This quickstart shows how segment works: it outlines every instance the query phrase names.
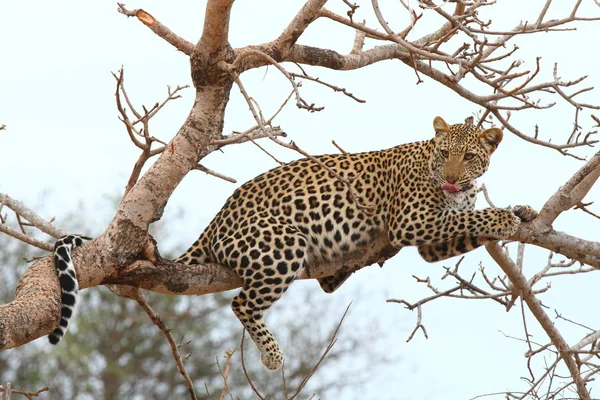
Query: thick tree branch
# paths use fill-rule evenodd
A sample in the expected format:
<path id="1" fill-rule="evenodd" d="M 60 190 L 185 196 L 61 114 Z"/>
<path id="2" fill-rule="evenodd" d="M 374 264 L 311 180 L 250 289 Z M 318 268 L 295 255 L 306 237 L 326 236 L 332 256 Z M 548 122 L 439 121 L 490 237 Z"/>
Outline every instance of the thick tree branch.
<path id="1" fill-rule="evenodd" d="M 318 17 L 321 9 L 325 4 L 327 0 L 308 0 L 280 35 L 273 43 L 281 55 L 282 58 L 286 58 L 288 52 L 309 25 L 311 23 Z"/>
<path id="2" fill-rule="evenodd" d="M 229 46 L 228 40 L 230 16 L 233 0 L 215 0 L 207 2 L 207 5 L 205 15 L 203 33 L 196 47 L 203 46 L 206 52 L 212 53 L 220 50 L 225 46 Z"/>
<path id="3" fill-rule="evenodd" d="M 600 175 L 600 152 L 597 153 L 561 187 L 558 190 L 545 204 L 540 212 L 536 222 L 548 226 L 552 224 L 559 214 L 578 205 L 583 199 L 597 180 Z"/>
<path id="4" fill-rule="evenodd" d="M 529 223 L 522 224 L 515 235 L 510 239 L 525 243 L 534 244 L 600 269 L 600 243 L 586 240 L 572 236 L 562 232 L 555 231 L 552 227 L 554 220 L 563 212 L 577 206 L 584 198 L 600 175 L 600 153 L 596 153 L 593 157 L 570 178 L 565 185 L 561 186 L 550 198 L 543 207 L 536 219 Z"/>
<path id="5" fill-rule="evenodd" d="M 281 61 L 287 61 L 316 66 L 324 67 L 336 70 L 352 70 L 364 67 L 380 61 L 392 59 L 409 60 L 410 56 L 408 52 L 396 44 L 388 44 L 375 47 L 362 52 L 343 55 L 335 51 L 308 46 L 300 45 L 295 45 L 291 50 L 287 59 Z"/>
<path id="6" fill-rule="evenodd" d="M 242 280 L 234 271 L 223 265 L 213 264 L 188 266 L 161 259 L 157 253 L 153 258 L 157 259 L 155 263 L 143 260 L 135 261 L 126 267 L 106 274 L 103 267 L 104 259 L 94 257 L 100 252 L 101 239 L 74 250 L 73 257 L 79 279 L 80 290 L 102 284 L 128 285 L 161 293 L 195 295 L 219 292 L 236 288 L 242 286 Z M 40 260 L 27 270 L 19 283 L 15 292 L 15 300 L 0 307 L 0 350 L 16 347 L 49 333 L 55 328 L 60 316 L 60 292 L 51 257 L 47 257 Z M 384 235 L 372 245 L 368 252 L 358 251 L 329 263 L 311 265 L 310 269 L 304 272 L 300 279 L 309 279 L 332 275 L 338 270 L 347 265 L 352 264 L 370 265 L 376 263 L 383 263 L 398 252 L 390 247 Z M 30 309 L 35 309 L 36 313 L 30 313 Z"/>
<path id="7" fill-rule="evenodd" d="M 581 399 L 589 399 L 591 398 L 580 375 L 576 362 L 567 343 L 549 317 L 545 312 L 541 304 L 533 292 L 527 280 L 510 258 L 503 251 L 496 241 L 486 245 L 486 249 L 506 274 L 519 293 L 554 345 L 567 366 L 572 378 L 576 385 L 578 393 Z"/>

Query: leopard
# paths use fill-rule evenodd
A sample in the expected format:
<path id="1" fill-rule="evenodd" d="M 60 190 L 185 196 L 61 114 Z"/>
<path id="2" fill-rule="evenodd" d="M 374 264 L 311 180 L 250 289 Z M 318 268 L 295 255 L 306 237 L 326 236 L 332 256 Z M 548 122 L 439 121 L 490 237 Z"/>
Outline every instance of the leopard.
<path id="1" fill-rule="evenodd" d="M 538 214 L 531 206 L 475 209 L 478 190 L 477 181 L 488 169 L 491 155 L 495 152 L 503 138 L 503 131 L 497 127 L 481 129 L 469 123 L 449 124 L 438 115 L 433 121 L 434 135 L 430 140 L 401 144 L 388 149 L 356 153 L 327 154 L 296 160 L 270 170 L 248 181 L 236 189 L 196 241 L 175 262 L 187 265 L 215 263 L 229 267 L 242 279 L 242 288 L 232 299 L 231 308 L 260 351 L 262 364 L 271 371 L 281 368 L 284 357 L 278 342 L 265 324 L 264 318 L 267 311 L 302 274 L 310 275 L 311 267 L 338 260 L 357 259 L 348 255 L 367 254 L 359 262 L 348 261 L 332 275 L 316 278 L 323 291 L 333 293 L 356 271 L 371 264 L 384 262 L 395 255 L 404 247 L 417 247 L 420 256 L 429 263 L 464 254 L 492 241 L 511 238 L 521 223 L 532 221 Z"/>

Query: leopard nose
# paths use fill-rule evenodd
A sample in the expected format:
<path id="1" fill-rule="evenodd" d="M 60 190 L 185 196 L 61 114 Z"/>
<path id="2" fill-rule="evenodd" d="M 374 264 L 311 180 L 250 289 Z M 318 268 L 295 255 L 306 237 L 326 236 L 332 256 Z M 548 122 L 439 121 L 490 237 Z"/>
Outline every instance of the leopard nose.
<path id="1" fill-rule="evenodd" d="M 455 183 L 455 179 L 451 177 L 447 177 L 447 179 L 446 179 L 449 184 L 453 184 Z"/>

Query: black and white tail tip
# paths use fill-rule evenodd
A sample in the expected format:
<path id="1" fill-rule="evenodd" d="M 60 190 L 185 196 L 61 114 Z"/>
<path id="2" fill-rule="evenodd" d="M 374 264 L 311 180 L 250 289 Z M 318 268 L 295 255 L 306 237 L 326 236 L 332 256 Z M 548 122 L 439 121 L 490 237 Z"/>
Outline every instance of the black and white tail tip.
<path id="1" fill-rule="evenodd" d="M 61 290 L 61 319 L 59 325 L 48 337 L 51 344 L 57 344 L 65 334 L 69 321 L 75 309 L 76 297 L 78 290 L 78 284 L 76 276 L 76 272 L 72 260 L 71 253 L 73 248 L 82 245 L 84 240 L 90 240 L 90 238 L 80 235 L 67 235 L 57 240 L 54 247 L 54 265 L 56 269 L 60 284 Z"/>

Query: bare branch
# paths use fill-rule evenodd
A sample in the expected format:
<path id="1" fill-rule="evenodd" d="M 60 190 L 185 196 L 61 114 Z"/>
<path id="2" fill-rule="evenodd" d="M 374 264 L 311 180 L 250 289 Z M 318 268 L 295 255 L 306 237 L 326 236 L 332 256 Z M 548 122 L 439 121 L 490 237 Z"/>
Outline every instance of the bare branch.
<path id="1" fill-rule="evenodd" d="M 120 119 L 125 126 L 130 139 L 136 147 L 140 148 L 142 151 L 135 164 L 125 189 L 126 195 L 136 183 L 146 162 L 151 158 L 163 152 L 166 147 L 166 143 L 159 139 L 149 134 L 150 130 L 149 124 L 151 119 L 170 101 L 180 98 L 180 91 L 189 87 L 190 85 L 178 86 L 173 90 L 168 85 L 168 95 L 166 99 L 160 103 L 156 103 L 149 110 L 142 106 L 144 113 L 138 112 L 129 99 L 124 84 L 124 68 L 122 67 L 117 74 L 113 73 L 116 83 L 115 97 L 117 109 L 121 115 Z M 122 106 L 121 95 L 122 94 L 131 111 L 135 115 L 136 120 L 132 122 L 129 118 L 126 109 Z M 151 148 L 155 142 L 163 146 L 153 149 Z M 141 123 L 143 128 L 137 129 L 135 126 Z M 137 137 L 143 139 L 142 143 Z"/>
<path id="2" fill-rule="evenodd" d="M 250 386 L 255 396 L 260 400 L 265 400 L 265 399 L 259 392 L 255 386 L 247 371 L 245 364 L 244 353 L 244 348 L 245 334 L 246 332 L 245 327 L 242 331 L 242 337 L 240 345 L 240 349 L 241 361 L 243 371 L 248 383 Z"/>
<path id="3" fill-rule="evenodd" d="M 575 360 L 569 350 L 569 346 L 543 309 L 540 303 L 535 296 L 525 277 L 519 272 L 517 267 L 507 255 L 503 251 L 496 242 L 485 245 L 488 252 L 503 270 L 520 293 L 521 297 L 526 303 L 531 312 L 538 321 L 560 354 L 567 367 L 576 386 L 578 394 L 581 399 L 591 399 L 590 395 L 582 380 Z"/>
<path id="4" fill-rule="evenodd" d="M 23 390 L 18 390 L 12 389 L 11 384 L 9 383 L 5 386 L 7 387 L 0 385 L 0 393 L 3 392 L 6 394 L 6 400 L 10 399 L 11 394 L 19 394 L 31 399 L 34 397 L 39 397 L 40 394 L 44 392 L 49 391 L 49 387 L 44 387 L 34 392 L 26 391 L 22 389 Z"/>
<path id="5" fill-rule="evenodd" d="M 257 139 L 269 137 L 287 137 L 287 134 L 279 127 L 270 127 L 266 126 L 262 128 L 255 126 L 243 132 L 237 132 L 231 135 L 223 137 L 222 139 L 214 140 L 210 143 L 211 146 L 215 146 L 218 148 L 231 144 L 238 144 L 256 140 Z"/>
<path id="6" fill-rule="evenodd" d="M 219 173 L 207 168 L 204 166 L 200 164 L 198 164 L 194 169 L 204 172 L 209 175 L 211 175 L 219 178 L 232 183 L 238 183 L 235 179 Z"/>
<path id="7" fill-rule="evenodd" d="M 192 54 L 194 47 L 193 43 L 189 42 L 172 32 L 172 31 L 157 20 L 149 13 L 142 9 L 128 10 L 123 3 L 118 3 L 118 12 L 128 17 L 137 17 L 140 22 L 141 22 L 149 28 L 160 37 L 188 56 Z"/>
<path id="8" fill-rule="evenodd" d="M 0 205 L 4 205 L 11 209 L 41 231 L 55 238 L 58 238 L 65 235 L 67 232 L 53 225 L 49 222 L 39 216 L 32 210 L 24 205 L 23 203 L 12 198 L 8 194 L 0 193 Z"/>
<path id="9" fill-rule="evenodd" d="M 220 364 L 219 366 L 219 370 L 222 376 L 223 380 L 223 386 L 220 398 L 220 400 L 224 400 L 228 392 L 233 400 L 233 397 L 229 391 L 228 382 L 229 375 L 231 364 L 232 357 L 235 351 L 235 350 L 232 351 L 227 351 L 225 356 L 226 360 L 226 364 L 224 373 L 221 371 Z M 217 359 L 217 363 L 218 365 L 218 361 Z"/>
<path id="10" fill-rule="evenodd" d="M 303 74 L 290 73 L 290 76 L 294 78 L 301 78 L 309 80 L 323 85 L 328 87 L 332 89 L 336 92 L 340 92 L 356 101 L 360 103 L 365 103 L 366 101 L 358 98 L 344 88 L 339 87 L 328 83 L 321 80 L 317 76 L 317 78 L 312 77 L 303 73 Z"/>
<path id="11" fill-rule="evenodd" d="M 133 299 L 136 300 L 152 321 L 165 335 L 171 348 L 172 353 L 175 359 L 178 370 L 185 380 L 190 396 L 191 400 L 197 400 L 197 396 L 194 389 L 192 381 L 187 372 L 183 363 L 183 359 L 180 354 L 176 343 L 169 329 L 159 315 L 155 313 L 153 309 L 150 307 L 142 293 L 136 288 L 132 288 L 131 294 Z"/>
<path id="12" fill-rule="evenodd" d="M 278 50 L 282 53 L 284 57 L 308 26 L 311 23 L 318 17 L 319 12 L 326 2 L 326 0 L 308 0 L 299 11 L 277 39 L 274 42 Z"/>
<path id="13" fill-rule="evenodd" d="M 230 72 L 237 71 L 240 67 L 241 60 L 250 55 L 260 56 L 276 67 L 291 83 L 295 94 L 297 107 L 308 110 L 310 112 L 321 111 L 325 107 L 315 107 L 314 103 L 310 104 L 301 97 L 298 89 L 298 85 L 291 75 L 283 66 L 270 56 L 267 54 L 258 50 L 251 49 L 247 49 L 238 55 L 235 61 L 232 65 L 222 65 L 222 68 Z"/>
<path id="14" fill-rule="evenodd" d="M 317 362 L 304 378 L 299 385 L 295 393 L 286 400 L 292 400 L 296 398 L 300 393 L 305 386 L 312 377 L 323 361 L 327 356 L 337 341 L 337 335 L 346 316 L 352 303 L 350 303 L 346 308 L 339 322 L 336 327 L 326 348 L 321 356 Z"/>

